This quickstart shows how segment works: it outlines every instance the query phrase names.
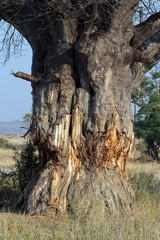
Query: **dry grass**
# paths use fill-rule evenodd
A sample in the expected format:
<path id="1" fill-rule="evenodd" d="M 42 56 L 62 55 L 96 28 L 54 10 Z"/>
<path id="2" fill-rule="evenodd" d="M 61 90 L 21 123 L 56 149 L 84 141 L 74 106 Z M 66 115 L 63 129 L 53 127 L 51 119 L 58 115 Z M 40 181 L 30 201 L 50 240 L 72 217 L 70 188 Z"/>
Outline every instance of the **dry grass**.
<path id="1" fill-rule="evenodd" d="M 141 194 L 137 198 L 133 215 L 128 217 L 126 216 L 118 218 L 104 218 L 102 208 L 98 205 L 93 214 L 84 218 L 84 216 L 79 216 L 74 219 L 66 215 L 64 215 L 56 219 L 50 216 L 40 216 L 36 217 L 9 213 L 0 213 L 0 239 L 7 239 L 15 240 L 19 239 L 28 240 L 55 240 L 105 240 L 160 240 L 160 182 L 154 180 L 150 175 L 145 174 L 141 176 L 146 183 L 139 189 Z M 137 174 L 142 174 L 142 172 L 157 174 L 157 170 L 160 165 L 156 163 L 139 163 L 135 162 L 133 163 L 129 163 L 130 172 Z M 152 190 L 146 190 L 155 184 L 157 188 Z M 148 180 L 151 180 L 150 184 L 148 187 Z"/>
<path id="2" fill-rule="evenodd" d="M 129 173 L 134 174 L 138 174 L 143 172 L 147 174 L 152 175 L 150 174 L 154 175 L 154 177 L 160 180 L 160 163 L 155 162 L 157 161 L 149 162 L 145 162 L 135 161 L 131 161 L 133 162 L 128 162 L 127 165 L 127 169 Z"/>
<path id="3" fill-rule="evenodd" d="M 67 216 L 63 216 L 59 219 L 55 219 L 47 217 L 34 217 L 22 215 L 13 214 L 9 213 L 0 213 L 0 239 L 9 239 L 14 240 L 18 239 L 29 240 L 50 240 L 52 239 L 63 240 L 118 240 L 118 239 L 123 240 L 152 240 L 156 240 L 160 239 L 160 217 L 158 211 L 160 211 L 160 207 L 156 210 L 153 205 L 150 209 L 150 204 L 147 206 L 141 204 L 141 207 L 137 206 L 135 209 L 134 217 L 127 217 L 114 219 L 112 218 L 105 219 L 102 217 L 101 210 L 97 211 L 94 216 L 89 216 L 85 219 L 82 220 L 81 218 L 73 220 Z"/>
<path id="4" fill-rule="evenodd" d="M 14 162 L 13 157 L 14 155 L 16 150 L 15 150 L 12 148 L 0 148 L 0 169 L 4 169 L 4 170 L 12 168 L 15 163 L 15 160 Z M 0 135 L 0 139 L 3 139 L 7 141 L 9 145 L 15 147 L 15 149 L 20 149 L 21 147 L 21 146 L 25 145 L 26 141 L 26 140 L 19 135 Z"/>
<path id="5" fill-rule="evenodd" d="M 24 145 L 26 143 L 26 139 L 19 135 L 0 135 L 0 138 L 6 140 L 11 144 L 16 145 Z"/>
<path id="6" fill-rule="evenodd" d="M 14 163 L 15 163 L 13 159 L 14 153 L 15 155 L 15 150 L 11 149 L 1 149 L 0 147 L 0 169 L 1 169 L 5 168 L 4 169 L 8 168 L 13 167 Z"/>

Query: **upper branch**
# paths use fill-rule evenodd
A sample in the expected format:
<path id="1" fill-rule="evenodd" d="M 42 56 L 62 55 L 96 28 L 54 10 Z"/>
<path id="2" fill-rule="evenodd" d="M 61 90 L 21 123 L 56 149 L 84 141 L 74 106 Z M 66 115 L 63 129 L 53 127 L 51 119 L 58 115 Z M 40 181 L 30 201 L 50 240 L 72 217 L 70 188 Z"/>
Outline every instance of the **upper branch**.
<path id="1" fill-rule="evenodd" d="M 0 0 L 0 18 L 11 24 L 13 26 L 26 38 L 32 47 L 34 43 L 35 45 L 35 40 L 38 40 L 48 34 L 45 32 L 48 26 L 48 20 L 46 15 L 47 7 L 45 4 L 45 1 L 34 1 L 28 0 L 24 1 L 24 0 L 15 1 L 7 0 L 9 1 Z"/>
<path id="2" fill-rule="evenodd" d="M 155 35 L 148 40 L 144 42 L 142 46 L 141 47 L 141 48 L 146 49 L 149 55 L 152 60 L 152 64 L 149 66 L 147 66 L 145 67 L 149 69 L 147 70 L 151 69 L 152 66 L 156 63 L 157 63 L 158 60 L 160 60 L 160 34 L 157 34 Z"/>
<path id="3" fill-rule="evenodd" d="M 141 46 L 140 48 L 142 55 L 144 51 L 145 54 L 146 52 L 146 57 L 148 56 L 151 61 L 152 62 L 147 62 L 149 63 L 142 61 L 138 61 L 140 62 L 136 63 L 136 68 L 134 69 L 139 69 L 139 74 L 143 76 L 144 76 L 144 74 L 148 72 L 160 59 L 160 34 L 157 34 L 152 37 L 144 42 Z M 137 80 L 142 78 L 138 75 L 136 76 L 138 76 Z M 136 49 L 135 51 L 137 51 Z"/>
<path id="4" fill-rule="evenodd" d="M 133 38 L 132 38 L 130 43 L 133 48 L 137 48 L 146 40 L 150 38 L 160 32 L 160 12 L 159 12 L 152 15 L 145 21 L 141 23 L 134 27 L 134 34 Z"/>

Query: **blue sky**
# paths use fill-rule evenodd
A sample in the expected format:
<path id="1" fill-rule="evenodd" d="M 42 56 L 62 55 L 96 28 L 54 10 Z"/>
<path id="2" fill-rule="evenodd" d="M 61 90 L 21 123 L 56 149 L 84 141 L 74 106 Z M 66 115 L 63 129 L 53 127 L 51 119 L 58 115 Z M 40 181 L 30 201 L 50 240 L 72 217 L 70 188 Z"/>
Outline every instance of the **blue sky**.
<path id="1" fill-rule="evenodd" d="M 24 48 L 23 46 L 24 51 L 22 51 L 21 56 L 17 55 L 18 56 L 12 56 L 7 63 L 3 66 L 4 56 L 3 52 L 0 52 L 0 122 L 6 121 L 22 120 L 23 117 L 25 113 L 31 113 L 32 103 L 31 88 L 31 84 L 22 79 L 16 78 L 12 75 L 11 76 L 11 71 L 16 72 L 21 71 L 25 73 L 31 74 L 31 70 L 32 54 L 30 46 L 26 43 L 25 42 Z"/>

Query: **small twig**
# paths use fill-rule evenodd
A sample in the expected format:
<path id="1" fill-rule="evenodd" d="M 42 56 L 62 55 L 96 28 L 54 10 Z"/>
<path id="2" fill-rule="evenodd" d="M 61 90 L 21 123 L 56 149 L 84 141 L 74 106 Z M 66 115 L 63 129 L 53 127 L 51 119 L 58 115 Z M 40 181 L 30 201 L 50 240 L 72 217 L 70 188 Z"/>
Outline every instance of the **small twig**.
<path id="1" fill-rule="evenodd" d="M 30 128 L 24 127 L 19 127 L 24 129 L 28 129 Z"/>
<path id="2" fill-rule="evenodd" d="M 25 73 L 19 71 L 16 73 L 15 74 L 12 70 L 11 73 L 11 74 L 18 78 L 21 78 L 25 80 L 33 83 L 37 83 L 39 80 L 39 78 L 35 76 L 31 75 L 29 75 Z"/>
<path id="3" fill-rule="evenodd" d="M 22 136 L 21 137 L 25 138 L 31 131 L 31 128 Z"/>

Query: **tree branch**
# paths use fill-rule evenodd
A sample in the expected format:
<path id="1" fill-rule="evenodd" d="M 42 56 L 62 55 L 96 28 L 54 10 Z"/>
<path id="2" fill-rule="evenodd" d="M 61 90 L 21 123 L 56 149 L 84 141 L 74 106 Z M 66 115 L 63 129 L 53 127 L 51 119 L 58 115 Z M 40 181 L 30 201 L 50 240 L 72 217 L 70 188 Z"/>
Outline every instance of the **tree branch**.
<path id="1" fill-rule="evenodd" d="M 150 54 L 147 50 L 141 51 L 134 49 L 128 54 L 126 54 L 125 61 L 126 63 L 130 63 L 130 64 L 134 62 L 139 62 L 151 65 L 153 62 L 152 56 Z"/>
<path id="2" fill-rule="evenodd" d="M 18 78 L 21 78 L 25 80 L 36 84 L 39 80 L 39 78 L 35 76 L 31 75 L 29 75 L 25 73 L 19 71 L 19 72 L 16 73 L 12 72 L 11 74 Z"/>
<path id="3" fill-rule="evenodd" d="M 134 34 L 133 38 L 132 38 L 130 43 L 133 48 L 137 48 L 146 40 L 150 38 L 156 34 L 159 33 L 160 29 L 160 12 L 156 13 L 151 16 L 145 21 L 141 23 L 134 27 Z"/>
<path id="4" fill-rule="evenodd" d="M 41 38 L 46 38 L 46 42 L 49 34 L 46 34 L 46 30 L 48 26 L 47 12 L 48 10 L 47 6 L 44 1 L 25 1 L 19 0 L 21 1 L 0 1 L 0 18 L 9 23 L 17 29 L 24 37 L 28 41 L 32 48 Z"/>
<path id="5" fill-rule="evenodd" d="M 137 10 L 138 8 L 139 2 L 142 0 L 128 0 L 130 1 L 125 0 L 121 0 L 116 2 L 118 3 L 115 5 L 115 7 L 112 20 L 113 20 L 113 23 L 114 21 L 116 25 L 118 20 L 119 21 L 124 24 L 129 23 L 129 25 L 132 21 L 133 16 Z M 112 13 L 111 16 L 109 17 L 112 17 Z"/>
<path id="6" fill-rule="evenodd" d="M 138 83 L 151 68 L 160 60 L 160 34 L 158 34 L 153 37 L 147 40 L 142 44 L 140 48 L 142 52 L 145 51 L 146 51 L 148 55 L 152 61 L 152 63 L 150 64 L 139 62 L 133 62 L 132 66 L 131 66 L 134 77 L 136 76 L 136 77 L 134 81 L 136 82 L 134 83 Z"/>
<path id="7" fill-rule="evenodd" d="M 141 0 L 132 0 L 128 1 L 124 0 L 121 0 L 120 3 L 121 9 L 123 6 L 123 15 L 125 10 L 125 12 L 132 10 L 135 12 L 137 10 L 138 6 L 138 5 Z"/>
<path id="8" fill-rule="evenodd" d="M 25 134 L 20 137 L 26 138 L 25 137 L 31 132 L 31 127 Z"/>
<path id="9" fill-rule="evenodd" d="M 154 36 L 146 41 L 141 45 L 141 49 L 143 49 L 147 50 L 147 51 L 149 55 L 152 60 L 152 64 L 149 66 L 145 66 L 146 68 L 146 70 L 150 70 L 150 68 L 154 66 L 160 58 L 160 34 L 158 34 Z"/>

